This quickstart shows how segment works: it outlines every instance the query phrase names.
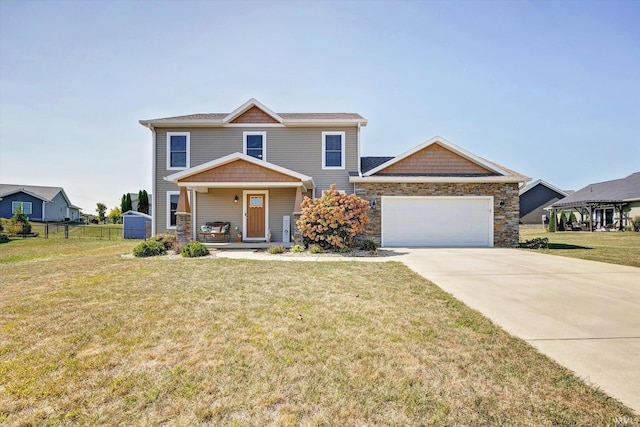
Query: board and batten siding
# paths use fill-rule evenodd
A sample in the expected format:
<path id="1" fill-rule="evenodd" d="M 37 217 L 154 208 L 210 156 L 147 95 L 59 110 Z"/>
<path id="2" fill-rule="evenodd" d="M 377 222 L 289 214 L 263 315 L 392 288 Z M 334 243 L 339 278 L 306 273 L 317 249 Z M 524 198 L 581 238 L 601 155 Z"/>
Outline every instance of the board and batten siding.
<path id="1" fill-rule="evenodd" d="M 315 184 L 315 196 L 319 197 L 330 185 L 335 183 L 337 189 L 349 193 L 353 193 L 353 185 L 348 182 L 349 172 L 358 172 L 357 127 L 335 127 L 331 126 L 325 127 L 243 127 L 197 128 L 156 128 L 156 193 L 154 202 L 156 206 L 156 233 L 162 233 L 166 228 L 166 203 L 167 191 L 179 191 L 176 185 L 166 182 L 163 178 L 178 171 L 167 169 L 167 132 L 188 132 L 190 136 L 190 168 L 236 152 L 243 152 L 243 132 L 266 132 L 266 161 L 277 165 L 312 177 Z M 322 132 L 345 132 L 345 169 L 322 170 Z M 274 227 L 282 229 L 282 220 L 280 215 L 278 225 L 272 223 L 272 235 L 275 236 Z M 198 203 L 203 199 L 203 194 L 199 194 Z M 243 192 L 239 191 L 239 197 Z"/>

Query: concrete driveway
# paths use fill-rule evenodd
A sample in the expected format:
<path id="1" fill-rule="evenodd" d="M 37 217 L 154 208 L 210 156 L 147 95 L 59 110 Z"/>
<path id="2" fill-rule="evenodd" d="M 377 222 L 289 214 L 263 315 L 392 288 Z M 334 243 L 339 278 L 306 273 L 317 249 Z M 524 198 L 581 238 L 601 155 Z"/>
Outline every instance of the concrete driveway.
<path id="1" fill-rule="evenodd" d="M 478 310 L 511 333 L 527 341 L 539 350 L 575 372 L 581 377 L 640 413 L 640 269 L 636 268 L 508 249 L 479 249 L 393 248 L 398 253 L 403 253 L 397 259 L 473 308 Z"/>

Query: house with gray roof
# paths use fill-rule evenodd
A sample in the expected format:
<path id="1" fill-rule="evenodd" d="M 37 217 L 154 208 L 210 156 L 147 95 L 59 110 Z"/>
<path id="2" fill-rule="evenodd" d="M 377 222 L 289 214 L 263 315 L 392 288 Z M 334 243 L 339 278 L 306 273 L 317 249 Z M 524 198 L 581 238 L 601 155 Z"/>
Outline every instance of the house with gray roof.
<path id="1" fill-rule="evenodd" d="M 553 203 L 550 207 L 555 210 L 576 211 L 582 215 L 583 221 L 588 221 L 590 230 L 609 229 L 622 229 L 631 224 L 630 220 L 640 215 L 640 172 L 636 172 L 624 178 L 615 180 L 595 183 L 590 184 L 563 199 Z"/>
<path id="2" fill-rule="evenodd" d="M 72 204 L 62 187 L 39 186 L 27 185 L 5 184 L 0 184 L 0 217 L 5 218 L 11 218 L 19 207 L 28 217 L 32 221 L 77 221 L 80 216 L 80 208 Z"/>
<path id="3" fill-rule="evenodd" d="M 520 223 L 527 225 L 535 224 L 538 225 L 548 222 L 549 212 L 545 210 L 549 205 L 567 197 L 572 191 L 565 191 L 560 189 L 541 179 L 539 179 L 526 185 L 521 186 L 519 191 L 520 217 Z"/>
<path id="4" fill-rule="evenodd" d="M 337 190 L 369 200 L 369 222 L 364 234 L 385 246 L 493 246 L 512 247 L 518 245 L 518 186 L 530 178 L 482 158 L 440 137 L 434 137 L 399 155 L 382 157 L 361 157 L 362 131 L 368 121 L 358 113 L 277 113 L 255 99 L 251 99 L 229 113 L 203 113 L 139 121 L 151 132 L 153 175 L 152 233 L 175 232 L 179 239 L 205 239 L 209 222 L 227 222 L 236 240 L 249 243 L 271 241 L 288 243 L 291 236 L 296 237 L 295 226 L 304 197 L 317 198 L 334 183 Z"/>

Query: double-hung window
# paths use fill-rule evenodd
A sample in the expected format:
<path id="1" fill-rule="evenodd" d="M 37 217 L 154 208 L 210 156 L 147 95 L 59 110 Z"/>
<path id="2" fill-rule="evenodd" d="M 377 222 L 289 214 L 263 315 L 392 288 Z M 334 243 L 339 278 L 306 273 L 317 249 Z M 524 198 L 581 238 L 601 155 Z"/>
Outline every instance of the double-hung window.
<path id="1" fill-rule="evenodd" d="M 188 169 L 190 166 L 190 133 L 186 132 L 167 132 L 167 170 L 175 170 Z"/>
<path id="2" fill-rule="evenodd" d="M 322 169 L 345 169 L 345 132 L 322 132 Z"/>
<path id="3" fill-rule="evenodd" d="M 261 160 L 266 160 L 266 132 L 243 132 L 244 145 L 244 154 L 254 157 Z"/>
<path id="4" fill-rule="evenodd" d="M 166 223 L 167 228 L 176 228 L 176 213 L 178 204 L 179 196 L 179 191 L 168 191 L 167 194 L 167 225 Z"/>
<path id="5" fill-rule="evenodd" d="M 16 210 L 20 209 L 23 213 L 27 215 L 31 215 L 32 213 L 32 202 L 13 201 L 12 204 L 12 213 L 14 213 L 15 215 Z"/>

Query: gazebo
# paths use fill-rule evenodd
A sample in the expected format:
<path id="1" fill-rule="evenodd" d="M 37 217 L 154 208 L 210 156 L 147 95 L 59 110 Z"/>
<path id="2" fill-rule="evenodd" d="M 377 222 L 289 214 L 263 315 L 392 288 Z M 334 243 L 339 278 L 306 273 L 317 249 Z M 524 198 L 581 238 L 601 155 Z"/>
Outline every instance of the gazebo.
<path id="1" fill-rule="evenodd" d="M 580 213 L 583 222 L 588 220 L 588 228 L 590 232 L 596 229 L 614 229 L 623 230 L 625 226 L 630 225 L 630 220 L 635 216 L 640 216 L 640 171 L 621 179 L 590 184 L 578 191 L 554 203 L 549 207 L 552 211 L 552 215 L 557 215 L 557 210 L 572 209 Z M 558 222 L 556 219 L 556 228 Z"/>

